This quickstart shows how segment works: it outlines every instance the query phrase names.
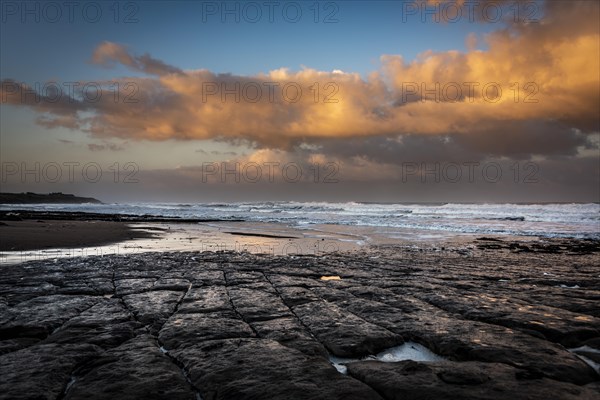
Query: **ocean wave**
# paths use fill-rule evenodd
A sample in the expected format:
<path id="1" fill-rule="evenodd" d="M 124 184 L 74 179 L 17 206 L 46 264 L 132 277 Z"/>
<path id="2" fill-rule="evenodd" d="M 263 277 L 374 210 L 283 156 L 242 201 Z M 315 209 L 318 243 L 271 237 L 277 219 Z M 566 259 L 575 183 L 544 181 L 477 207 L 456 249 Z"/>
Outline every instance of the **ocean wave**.
<path id="1" fill-rule="evenodd" d="M 600 238 L 600 203 L 576 204 L 466 204 L 462 203 L 426 204 L 361 203 L 355 202 L 336 203 L 318 202 L 248 202 L 226 203 L 221 202 L 207 203 L 139 203 L 124 204 L 70 204 L 0 205 L 0 210 L 22 209 L 27 210 L 69 211 L 120 214 L 147 215 L 190 218 L 233 219 L 261 222 L 276 222 L 294 225 L 323 224 L 387 227 L 401 229 L 437 230 L 461 233 L 540 236 L 545 237 L 575 237 Z"/>

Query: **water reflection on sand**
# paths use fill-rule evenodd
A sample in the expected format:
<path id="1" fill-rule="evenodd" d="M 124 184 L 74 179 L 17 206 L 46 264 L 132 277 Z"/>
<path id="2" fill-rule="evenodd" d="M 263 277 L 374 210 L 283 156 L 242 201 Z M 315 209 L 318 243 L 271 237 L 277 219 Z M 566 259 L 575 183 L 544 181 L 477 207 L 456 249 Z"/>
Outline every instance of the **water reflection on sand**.
<path id="1" fill-rule="evenodd" d="M 152 251 L 233 251 L 280 256 L 295 255 L 324 255 L 328 253 L 363 250 L 372 245 L 394 245 L 412 243 L 422 243 L 432 247 L 450 240 L 467 242 L 473 239 L 472 235 L 459 235 L 447 232 L 421 231 L 410 229 L 382 227 L 330 225 L 324 224 L 301 226 L 295 226 L 279 223 L 235 222 L 189 223 L 150 223 L 130 224 L 134 229 L 146 231 L 153 234 L 152 238 L 134 239 L 108 245 L 76 248 L 61 248 L 26 251 L 0 252 L 0 265 L 7 265 L 34 260 L 55 259 L 67 257 L 98 256 L 117 254 L 131 254 Z"/>

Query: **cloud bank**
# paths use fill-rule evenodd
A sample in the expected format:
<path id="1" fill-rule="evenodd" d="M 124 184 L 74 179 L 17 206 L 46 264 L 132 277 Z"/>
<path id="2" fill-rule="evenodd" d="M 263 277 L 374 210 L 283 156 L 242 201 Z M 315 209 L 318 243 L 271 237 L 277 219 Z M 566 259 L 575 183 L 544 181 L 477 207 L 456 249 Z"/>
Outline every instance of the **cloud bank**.
<path id="1" fill-rule="evenodd" d="M 567 2 L 545 2 L 544 15 L 539 23 L 508 23 L 484 38 L 468 35 L 469 51 L 424 52 L 411 62 L 398 55 L 381 55 L 381 68 L 366 77 L 338 70 L 330 72 L 306 68 L 297 72 L 282 68 L 254 76 L 220 74 L 206 70 L 182 70 L 147 54 L 140 55 L 118 43 L 106 42 L 99 44 L 92 53 L 91 62 L 108 68 L 121 64 L 138 75 L 118 78 L 121 90 L 118 102 L 110 92 L 93 102 L 83 97 L 84 82 L 59 101 L 52 101 L 52 94 L 45 93 L 37 100 L 27 92 L 35 89 L 11 80 L 3 80 L 0 94 L 3 103 L 30 107 L 39 113 L 37 123 L 48 128 L 64 127 L 85 132 L 98 139 L 120 138 L 130 140 L 204 140 L 243 141 L 258 149 L 292 150 L 303 144 L 317 145 L 322 153 L 364 157 L 370 160 L 385 162 L 418 148 L 422 156 L 444 150 L 470 157 L 492 156 L 522 158 L 538 155 L 554 157 L 577 155 L 578 149 L 594 147 L 589 135 L 599 132 L 600 87 L 600 53 L 599 3 L 591 1 Z M 475 50 L 476 41 L 486 41 L 488 50 Z M 104 88 L 109 82 L 99 82 Z"/>

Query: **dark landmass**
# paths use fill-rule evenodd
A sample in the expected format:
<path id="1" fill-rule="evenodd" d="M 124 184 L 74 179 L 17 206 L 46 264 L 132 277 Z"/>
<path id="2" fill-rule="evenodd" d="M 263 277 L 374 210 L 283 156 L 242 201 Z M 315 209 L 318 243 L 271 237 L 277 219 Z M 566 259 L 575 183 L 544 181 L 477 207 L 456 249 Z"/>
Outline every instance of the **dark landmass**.
<path id="1" fill-rule="evenodd" d="M 384 246 L 364 253 L 329 253 L 323 256 L 283 257 L 230 252 L 205 252 L 151 253 L 38 261 L 3 267 L 0 281 L 0 398 L 105 399 L 227 399 L 511 399 L 599 399 L 600 377 L 581 357 L 600 359 L 600 282 L 598 242 L 557 240 L 547 252 L 519 251 L 508 242 L 480 240 L 462 247 L 427 250 Z M 406 361 L 389 363 L 367 360 L 347 364 L 348 375 L 341 374 L 329 363 L 328 356 L 360 358 L 407 341 L 418 342 L 448 360 L 437 362 Z M 321 280 L 322 276 L 339 276 L 341 280 Z"/>
<path id="2" fill-rule="evenodd" d="M 47 203 L 70 204 L 80 204 L 85 203 L 102 204 L 102 202 L 94 198 L 83 197 L 79 197 L 72 194 L 64 194 L 59 192 L 46 194 L 40 194 L 29 192 L 24 193 L 0 193 L 0 204 L 36 204 Z"/>

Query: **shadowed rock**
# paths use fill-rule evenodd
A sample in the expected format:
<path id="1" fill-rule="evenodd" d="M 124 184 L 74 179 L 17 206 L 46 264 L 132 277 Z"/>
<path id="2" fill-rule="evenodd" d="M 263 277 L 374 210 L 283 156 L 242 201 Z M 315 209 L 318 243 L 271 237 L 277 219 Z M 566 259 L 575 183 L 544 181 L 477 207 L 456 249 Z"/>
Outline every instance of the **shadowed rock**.
<path id="1" fill-rule="evenodd" d="M 176 307 L 183 296 L 185 292 L 181 292 L 166 290 L 154 290 L 149 292 L 128 295 L 123 297 L 123 300 L 128 309 L 134 314 L 135 318 L 143 324 L 149 326 L 150 332 L 156 334 L 162 326 L 173 313 Z"/>
<path id="2" fill-rule="evenodd" d="M 567 400 L 571 399 L 590 400 L 598 398 L 598 394 L 590 389 L 567 383 L 554 381 L 549 379 L 532 379 L 522 376 L 518 370 L 503 364 L 470 362 L 459 363 L 447 362 L 420 363 L 413 361 L 404 361 L 397 363 L 381 363 L 370 361 L 347 364 L 348 373 L 371 386 L 387 399 L 418 400 L 484 400 L 488 399 L 509 400 L 521 399 L 536 400 L 559 399 Z"/>
<path id="3" fill-rule="evenodd" d="M 102 299 L 102 301 L 70 320 L 48 337 L 46 342 L 69 343 L 88 343 L 95 344 L 104 348 L 110 348 L 118 345 L 134 336 L 136 329 L 141 328 L 141 324 L 135 320 L 129 311 L 116 299 Z"/>
<path id="4" fill-rule="evenodd" d="M 188 372 L 192 383 L 202 389 L 202 395 L 204 400 L 253 399 L 278 399 L 287 400 L 320 398 L 322 399 L 359 400 L 382 399 L 377 393 L 367 386 L 360 382 L 340 374 L 323 357 L 311 357 L 282 345 L 276 341 L 265 339 L 227 339 L 229 340 L 209 341 L 181 350 L 173 351 L 172 355 L 180 361 Z"/>
<path id="5" fill-rule="evenodd" d="M 235 314 L 222 312 L 223 313 L 193 314 L 184 314 L 178 313 L 172 316 L 165 324 L 161 330 L 159 336 L 159 340 L 166 348 L 171 349 L 181 346 L 187 346 L 195 344 L 201 341 L 217 339 L 245 337 L 252 337 L 254 334 L 250 326 L 242 320 L 236 318 Z"/>
<path id="6" fill-rule="evenodd" d="M 141 335 L 113 349 L 106 352 L 96 359 L 86 364 L 77 370 L 74 375 L 75 379 L 67 392 L 66 399 L 157 399 L 190 400 L 195 398 L 195 392 L 186 380 L 181 371 L 167 356 L 160 351 L 155 338 L 148 335 Z"/>
<path id="7" fill-rule="evenodd" d="M 437 249 L 383 248 L 363 253 L 284 257 L 230 252 L 204 252 L 152 253 L 39 261 L 4 267 L 0 279 L 0 398 L 140 398 L 163 399 L 195 398 L 199 394 L 205 399 L 294 399 L 317 398 L 346 399 L 411 398 L 498 399 L 598 398 L 600 377 L 579 355 L 595 361 L 600 347 L 597 303 L 600 298 L 599 255 L 592 244 L 570 246 L 568 241 L 558 240 L 552 246 L 530 246 L 530 252 L 498 242 L 498 250 L 464 245 L 441 252 Z M 388 363 L 365 361 L 348 365 L 349 376 L 338 373 L 328 360 L 329 354 L 358 358 L 402 343 L 404 339 L 418 342 L 449 361 L 437 363 Z M 321 276 L 340 276 L 339 280 L 322 281 Z"/>
<path id="8" fill-rule="evenodd" d="M 376 353 L 384 349 L 403 343 L 402 337 L 386 329 L 368 322 L 328 302 L 320 301 L 318 302 L 311 302 L 294 307 L 293 311 L 328 350 L 336 356 L 349 357 L 363 356 Z"/>
<path id="9" fill-rule="evenodd" d="M 0 356 L 0 397 L 7 399 L 57 399 L 65 389 L 71 378 L 71 373 L 78 365 L 99 355 L 101 350 L 94 345 L 52 344 L 39 344 L 7 354 Z"/>

